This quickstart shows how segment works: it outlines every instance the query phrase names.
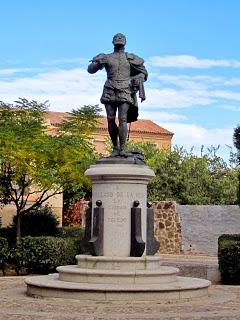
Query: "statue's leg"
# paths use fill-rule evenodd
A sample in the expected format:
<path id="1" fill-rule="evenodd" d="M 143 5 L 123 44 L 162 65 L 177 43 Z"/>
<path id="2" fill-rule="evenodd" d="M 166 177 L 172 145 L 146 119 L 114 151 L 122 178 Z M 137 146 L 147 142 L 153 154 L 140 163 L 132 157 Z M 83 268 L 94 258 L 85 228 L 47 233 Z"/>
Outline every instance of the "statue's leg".
<path id="1" fill-rule="evenodd" d="M 113 146 L 113 151 L 112 155 L 118 154 L 119 153 L 118 138 L 118 128 L 116 122 L 115 123 L 117 107 L 113 105 L 107 104 L 105 106 L 107 115 L 108 125 L 108 130 Z"/>
<path id="2" fill-rule="evenodd" d="M 127 120 L 127 113 L 129 108 L 129 104 L 128 103 L 124 103 L 120 105 L 119 105 L 118 109 L 119 127 L 119 132 L 120 150 L 120 154 L 124 155 L 123 153 L 127 138 L 128 133 Z"/>

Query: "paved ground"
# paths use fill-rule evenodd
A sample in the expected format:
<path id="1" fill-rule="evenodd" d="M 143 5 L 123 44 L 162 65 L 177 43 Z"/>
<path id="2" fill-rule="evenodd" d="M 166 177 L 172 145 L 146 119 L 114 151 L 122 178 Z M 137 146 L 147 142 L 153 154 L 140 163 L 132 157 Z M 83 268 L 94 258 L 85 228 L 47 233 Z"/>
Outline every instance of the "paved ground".
<path id="1" fill-rule="evenodd" d="M 217 319 L 221 320 L 234 319 L 240 319 L 240 286 L 229 286 L 215 285 L 209 290 L 210 296 L 206 298 L 188 302 L 175 303 L 167 304 L 143 302 L 129 303 L 108 303 L 85 301 L 80 301 L 68 299 L 52 299 L 33 298 L 26 296 L 25 292 L 24 277 L 0 277 L 0 320 L 73 320 L 77 319 L 90 320 L 103 320 L 107 319 L 130 320 L 181 320 L 192 320 L 196 319 L 201 320 L 208 320 Z"/>
<path id="2" fill-rule="evenodd" d="M 215 284 L 221 282 L 221 276 L 219 271 L 218 260 L 217 256 L 212 256 L 196 255 L 192 254 L 188 255 L 184 254 L 180 255 L 172 254 L 161 254 L 162 264 L 168 266 L 173 266 L 179 268 L 180 272 L 179 273 L 180 276 L 194 277 L 207 279 L 211 281 Z"/>
<path id="3" fill-rule="evenodd" d="M 213 256 L 206 255 L 188 254 L 158 254 L 160 255 L 162 260 L 165 261 L 169 261 L 188 262 L 202 264 L 204 265 L 209 264 L 218 264 L 218 257 L 213 255 Z"/>

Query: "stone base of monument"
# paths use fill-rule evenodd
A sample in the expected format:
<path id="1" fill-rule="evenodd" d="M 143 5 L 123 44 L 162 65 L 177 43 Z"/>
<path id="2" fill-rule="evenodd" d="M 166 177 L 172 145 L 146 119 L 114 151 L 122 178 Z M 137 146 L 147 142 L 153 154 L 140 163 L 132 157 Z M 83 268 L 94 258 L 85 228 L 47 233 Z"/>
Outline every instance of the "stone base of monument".
<path id="1" fill-rule="evenodd" d="M 147 201 L 147 183 L 154 176 L 154 172 L 147 166 L 139 155 L 133 153 L 132 156 L 100 159 L 97 163 L 89 168 L 85 173 L 93 181 L 92 196 L 92 206 L 87 209 L 86 230 L 81 249 L 86 254 L 76 256 L 77 265 L 67 266 L 61 266 L 57 268 L 58 274 L 30 277 L 26 279 L 27 293 L 33 296 L 71 298 L 85 300 L 115 301 L 120 300 L 130 301 L 153 300 L 160 302 L 172 301 L 184 299 L 191 299 L 206 296 L 211 283 L 207 280 L 177 276 L 179 269 L 172 267 L 161 266 L 160 256 L 154 256 L 159 247 L 159 243 L 154 237 L 154 222 L 153 211 Z"/>
<path id="2" fill-rule="evenodd" d="M 178 268 L 161 266 L 161 258 L 156 256 L 134 257 L 128 257 L 124 258 L 100 256 L 96 257 L 84 255 L 77 256 L 78 264 L 71 266 L 61 266 L 57 268 L 58 274 L 52 274 L 45 276 L 36 276 L 27 278 L 26 282 L 27 286 L 27 294 L 32 296 L 66 298 L 99 301 L 117 301 L 121 300 L 130 301 L 154 301 L 163 302 L 197 298 L 203 297 L 208 295 L 208 287 L 212 284 L 208 280 L 177 276 Z"/>

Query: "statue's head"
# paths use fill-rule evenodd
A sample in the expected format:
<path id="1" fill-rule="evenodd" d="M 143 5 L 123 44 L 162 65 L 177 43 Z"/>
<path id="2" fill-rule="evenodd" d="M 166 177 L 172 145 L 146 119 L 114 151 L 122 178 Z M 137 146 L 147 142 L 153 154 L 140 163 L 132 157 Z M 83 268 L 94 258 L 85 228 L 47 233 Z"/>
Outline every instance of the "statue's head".
<path id="1" fill-rule="evenodd" d="M 117 45 L 121 45 L 125 46 L 126 42 L 126 38 L 125 35 L 122 34 L 122 33 L 118 33 L 114 35 L 113 40 L 112 42 L 114 46 Z"/>

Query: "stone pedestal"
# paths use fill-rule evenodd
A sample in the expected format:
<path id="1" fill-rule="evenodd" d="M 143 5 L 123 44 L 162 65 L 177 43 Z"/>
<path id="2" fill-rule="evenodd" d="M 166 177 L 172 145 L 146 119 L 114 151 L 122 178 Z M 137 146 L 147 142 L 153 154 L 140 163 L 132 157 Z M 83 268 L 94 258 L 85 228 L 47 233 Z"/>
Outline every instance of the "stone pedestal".
<path id="1" fill-rule="evenodd" d="M 160 303 L 169 301 L 186 300 L 203 297 L 208 294 L 208 288 L 210 284 L 208 280 L 177 276 L 179 269 L 172 267 L 161 266 L 160 257 L 149 256 L 141 257 L 112 257 L 100 256 L 96 257 L 80 255 L 76 257 L 78 264 L 71 266 L 62 266 L 57 268 L 58 274 L 54 274 L 46 276 L 40 276 L 30 277 L 26 280 L 27 286 L 27 294 L 33 296 L 64 298 L 83 300 L 100 301 L 118 301 L 123 300 L 128 302 L 141 301 L 156 301 Z"/>
<path id="2" fill-rule="evenodd" d="M 131 209 L 135 200 L 139 201 L 139 208 L 141 208 L 142 234 L 143 241 L 146 242 L 146 222 L 147 184 L 150 179 L 154 176 L 154 172 L 146 165 L 141 165 L 125 163 L 112 163 L 110 158 L 110 163 L 108 162 L 99 163 L 90 167 L 85 173 L 92 181 L 93 185 L 92 190 L 92 200 L 93 208 L 96 207 L 96 201 L 101 199 L 104 210 L 104 224 L 103 247 L 103 256 L 130 257 L 131 233 Z"/>
<path id="3" fill-rule="evenodd" d="M 136 163 L 136 158 L 126 159 L 114 159 L 109 158 L 99 162 L 88 169 L 85 174 L 93 181 L 92 217 L 89 221 L 89 229 L 92 229 L 92 233 L 87 235 L 85 240 L 92 236 L 88 243 L 96 256 L 86 255 L 76 255 L 77 264 L 72 266 L 61 266 L 57 268 L 58 273 L 46 276 L 37 276 L 26 279 L 27 289 L 27 294 L 33 296 L 69 298 L 84 300 L 107 301 L 116 301 L 120 300 L 131 301 L 151 300 L 161 302 L 198 298 L 208 295 L 208 288 L 211 283 L 205 279 L 186 278 L 177 276 L 179 270 L 173 267 L 161 266 L 161 257 L 157 256 L 138 255 L 140 246 L 144 251 L 144 245 L 148 243 L 147 252 L 155 252 L 154 246 L 158 244 L 148 240 L 153 236 L 153 230 L 148 231 L 148 236 L 146 240 L 146 224 L 153 222 L 152 212 L 147 211 L 147 184 L 150 178 L 154 176 L 153 171 L 143 163 Z M 129 257 L 133 250 L 136 255 Z M 91 218 L 91 212 L 89 207 L 89 217 Z"/>

